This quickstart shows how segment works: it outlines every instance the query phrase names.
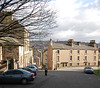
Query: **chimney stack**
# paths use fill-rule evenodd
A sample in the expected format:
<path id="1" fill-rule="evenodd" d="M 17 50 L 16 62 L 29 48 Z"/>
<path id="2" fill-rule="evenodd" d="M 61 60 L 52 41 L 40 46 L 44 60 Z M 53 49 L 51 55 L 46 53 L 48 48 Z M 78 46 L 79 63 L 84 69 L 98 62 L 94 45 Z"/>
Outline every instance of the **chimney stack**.
<path id="1" fill-rule="evenodd" d="M 52 39 L 50 39 L 49 45 L 53 46 L 52 45 Z"/>
<path id="2" fill-rule="evenodd" d="M 78 44 L 80 47 L 81 43 L 82 42 L 77 42 L 77 46 Z"/>
<path id="3" fill-rule="evenodd" d="M 69 39 L 68 41 L 68 45 L 73 46 L 73 42 L 74 40 L 73 39 Z"/>
<path id="4" fill-rule="evenodd" d="M 97 44 L 97 48 L 99 48 L 99 44 Z"/>
<path id="5" fill-rule="evenodd" d="M 95 40 L 90 40 L 90 46 L 95 47 L 96 47 L 96 43 Z"/>

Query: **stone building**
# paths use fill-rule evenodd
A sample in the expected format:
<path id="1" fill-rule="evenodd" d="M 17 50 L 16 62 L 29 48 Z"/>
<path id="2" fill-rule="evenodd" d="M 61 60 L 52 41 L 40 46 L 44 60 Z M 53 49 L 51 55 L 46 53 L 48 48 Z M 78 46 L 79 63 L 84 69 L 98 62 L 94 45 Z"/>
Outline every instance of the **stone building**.
<path id="1" fill-rule="evenodd" d="M 2 54 L 1 56 L 0 54 L 1 66 L 3 61 L 4 63 L 4 60 L 7 64 L 7 68 L 9 69 L 18 68 L 24 67 L 30 64 L 33 64 L 33 50 L 30 44 L 30 33 L 25 27 L 20 24 L 19 23 L 16 19 L 12 19 L 14 18 L 10 15 L 11 16 L 7 16 L 2 22 L 2 24 L 0 24 L 0 30 L 4 32 L 2 33 L 1 31 L 0 34 L 0 51 Z M 4 29 L 6 28 L 7 26 L 9 29 L 10 30 L 6 32 Z M 1 13 L 4 14 L 9 13 L 11 12 L 3 12 L 5 13 Z M 14 22 L 16 22 L 16 25 L 13 25 Z M 9 24 L 12 24 L 10 28 L 10 26 L 8 27 Z M 11 62 L 11 67 L 10 65 Z M 7 62 L 8 60 L 8 64 Z"/>
<path id="2" fill-rule="evenodd" d="M 41 65 L 42 54 L 42 50 L 41 52 L 37 47 L 33 47 L 33 51 L 34 53 L 33 54 L 34 58 L 34 62 L 39 68 Z"/>
<path id="3" fill-rule="evenodd" d="M 18 68 L 19 55 L 20 56 L 21 55 L 19 51 L 21 47 L 22 46 L 23 46 L 20 42 L 13 38 L 9 37 L 1 37 L 0 40 L 0 44 L 1 50 L 0 48 L 1 54 L 0 58 L 1 56 L 0 60 L 1 64 L 0 62 L 1 67 L 3 65 L 5 65 L 6 69 L 11 69 Z"/>
<path id="4" fill-rule="evenodd" d="M 100 65 L 100 48 L 98 47 L 99 48 L 98 53 L 98 68 Z"/>
<path id="5" fill-rule="evenodd" d="M 29 33 L 25 28 L 26 32 L 25 33 L 27 37 L 23 38 L 25 39 L 22 38 L 22 40 L 19 40 L 15 38 L 9 37 L 1 37 L 0 40 L 0 45 L 1 43 L 0 48 L 0 53 L 1 51 L 0 59 L 0 63 L 2 61 L 7 63 L 8 64 L 7 68 L 8 69 L 14 69 L 24 67 L 28 65 L 33 64 L 34 61 L 33 56 L 33 50 L 31 45 L 30 44 L 30 37 L 28 37 L 29 35 Z M 8 63 L 7 62 L 8 60 Z"/>
<path id="6" fill-rule="evenodd" d="M 48 68 L 52 70 L 64 67 L 69 67 L 84 66 L 98 66 L 98 47 L 96 45 L 95 40 L 91 40 L 90 43 L 86 44 L 85 42 L 84 44 L 80 42 L 74 42 L 74 40 L 73 39 L 67 40 L 69 41 L 65 43 L 67 44 L 61 43 L 54 43 L 51 38 L 49 44 L 47 51 L 46 49 L 43 56 L 43 62 L 44 60 L 43 64 L 46 64 L 45 61 L 47 62 Z"/>

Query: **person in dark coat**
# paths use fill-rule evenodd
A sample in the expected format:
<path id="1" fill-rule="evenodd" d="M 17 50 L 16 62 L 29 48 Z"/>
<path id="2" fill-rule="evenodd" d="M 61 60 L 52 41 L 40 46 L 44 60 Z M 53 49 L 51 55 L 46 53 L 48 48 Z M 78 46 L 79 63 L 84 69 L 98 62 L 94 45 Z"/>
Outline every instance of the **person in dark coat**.
<path id="1" fill-rule="evenodd" d="M 46 64 L 45 69 L 45 76 L 47 76 L 48 68 Z"/>

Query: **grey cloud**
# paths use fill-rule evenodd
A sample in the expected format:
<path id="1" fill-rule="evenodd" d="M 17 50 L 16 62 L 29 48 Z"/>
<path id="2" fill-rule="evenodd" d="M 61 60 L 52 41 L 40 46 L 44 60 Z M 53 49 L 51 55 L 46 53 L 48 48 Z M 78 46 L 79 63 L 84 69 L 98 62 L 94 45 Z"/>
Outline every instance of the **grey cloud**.
<path id="1" fill-rule="evenodd" d="M 93 31 L 98 30 L 100 29 L 100 25 L 95 24 L 97 23 L 91 22 L 82 22 L 78 23 L 77 21 L 75 22 L 66 22 L 65 25 L 61 26 L 60 26 L 57 28 L 55 28 L 59 31 L 60 30 L 69 30 L 70 29 L 74 31 L 78 31 L 79 33 L 79 31 L 83 32 L 81 31 L 85 32 L 89 32 Z"/>
<path id="2" fill-rule="evenodd" d="M 59 26 L 53 30 L 52 35 L 53 40 L 58 40 L 56 39 L 61 40 L 73 39 L 77 41 L 89 42 L 91 40 L 96 40 L 96 42 L 100 42 L 99 35 L 90 36 L 86 36 L 86 34 L 89 34 L 95 32 L 100 32 L 100 24 L 99 26 L 98 22 L 89 21 L 87 20 L 85 14 L 86 16 L 85 11 L 91 9 L 95 10 L 100 11 L 100 0 L 96 0 L 98 1 L 96 3 L 95 1 L 90 3 L 86 6 L 82 6 L 74 10 L 76 10 L 80 13 L 76 16 L 72 18 L 74 19 L 72 19 L 65 17 L 64 18 L 59 20 L 60 19 L 56 20 L 59 22 L 57 22 Z M 61 36 L 55 37 L 53 37 L 57 35 L 55 34 L 61 31 L 68 31 L 66 30 L 70 30 L 75 32 L 75 34 L 70 36 L 65 36 L 67 37 L 63 38 Z"/>

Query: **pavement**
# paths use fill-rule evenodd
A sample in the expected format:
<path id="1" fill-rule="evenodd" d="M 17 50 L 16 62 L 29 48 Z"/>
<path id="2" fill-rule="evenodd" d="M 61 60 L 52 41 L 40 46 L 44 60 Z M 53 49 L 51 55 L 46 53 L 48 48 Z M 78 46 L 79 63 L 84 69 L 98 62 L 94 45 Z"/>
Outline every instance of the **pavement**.
<path id="1" fill-rule="evenodd" d="M 84 67 L 67 67 L 65 68 L 61 68 L 56 71 L 83 71 L 84 69 Z M 91 67 L 95 70 L 100 69 L 100 67 Z"/>

